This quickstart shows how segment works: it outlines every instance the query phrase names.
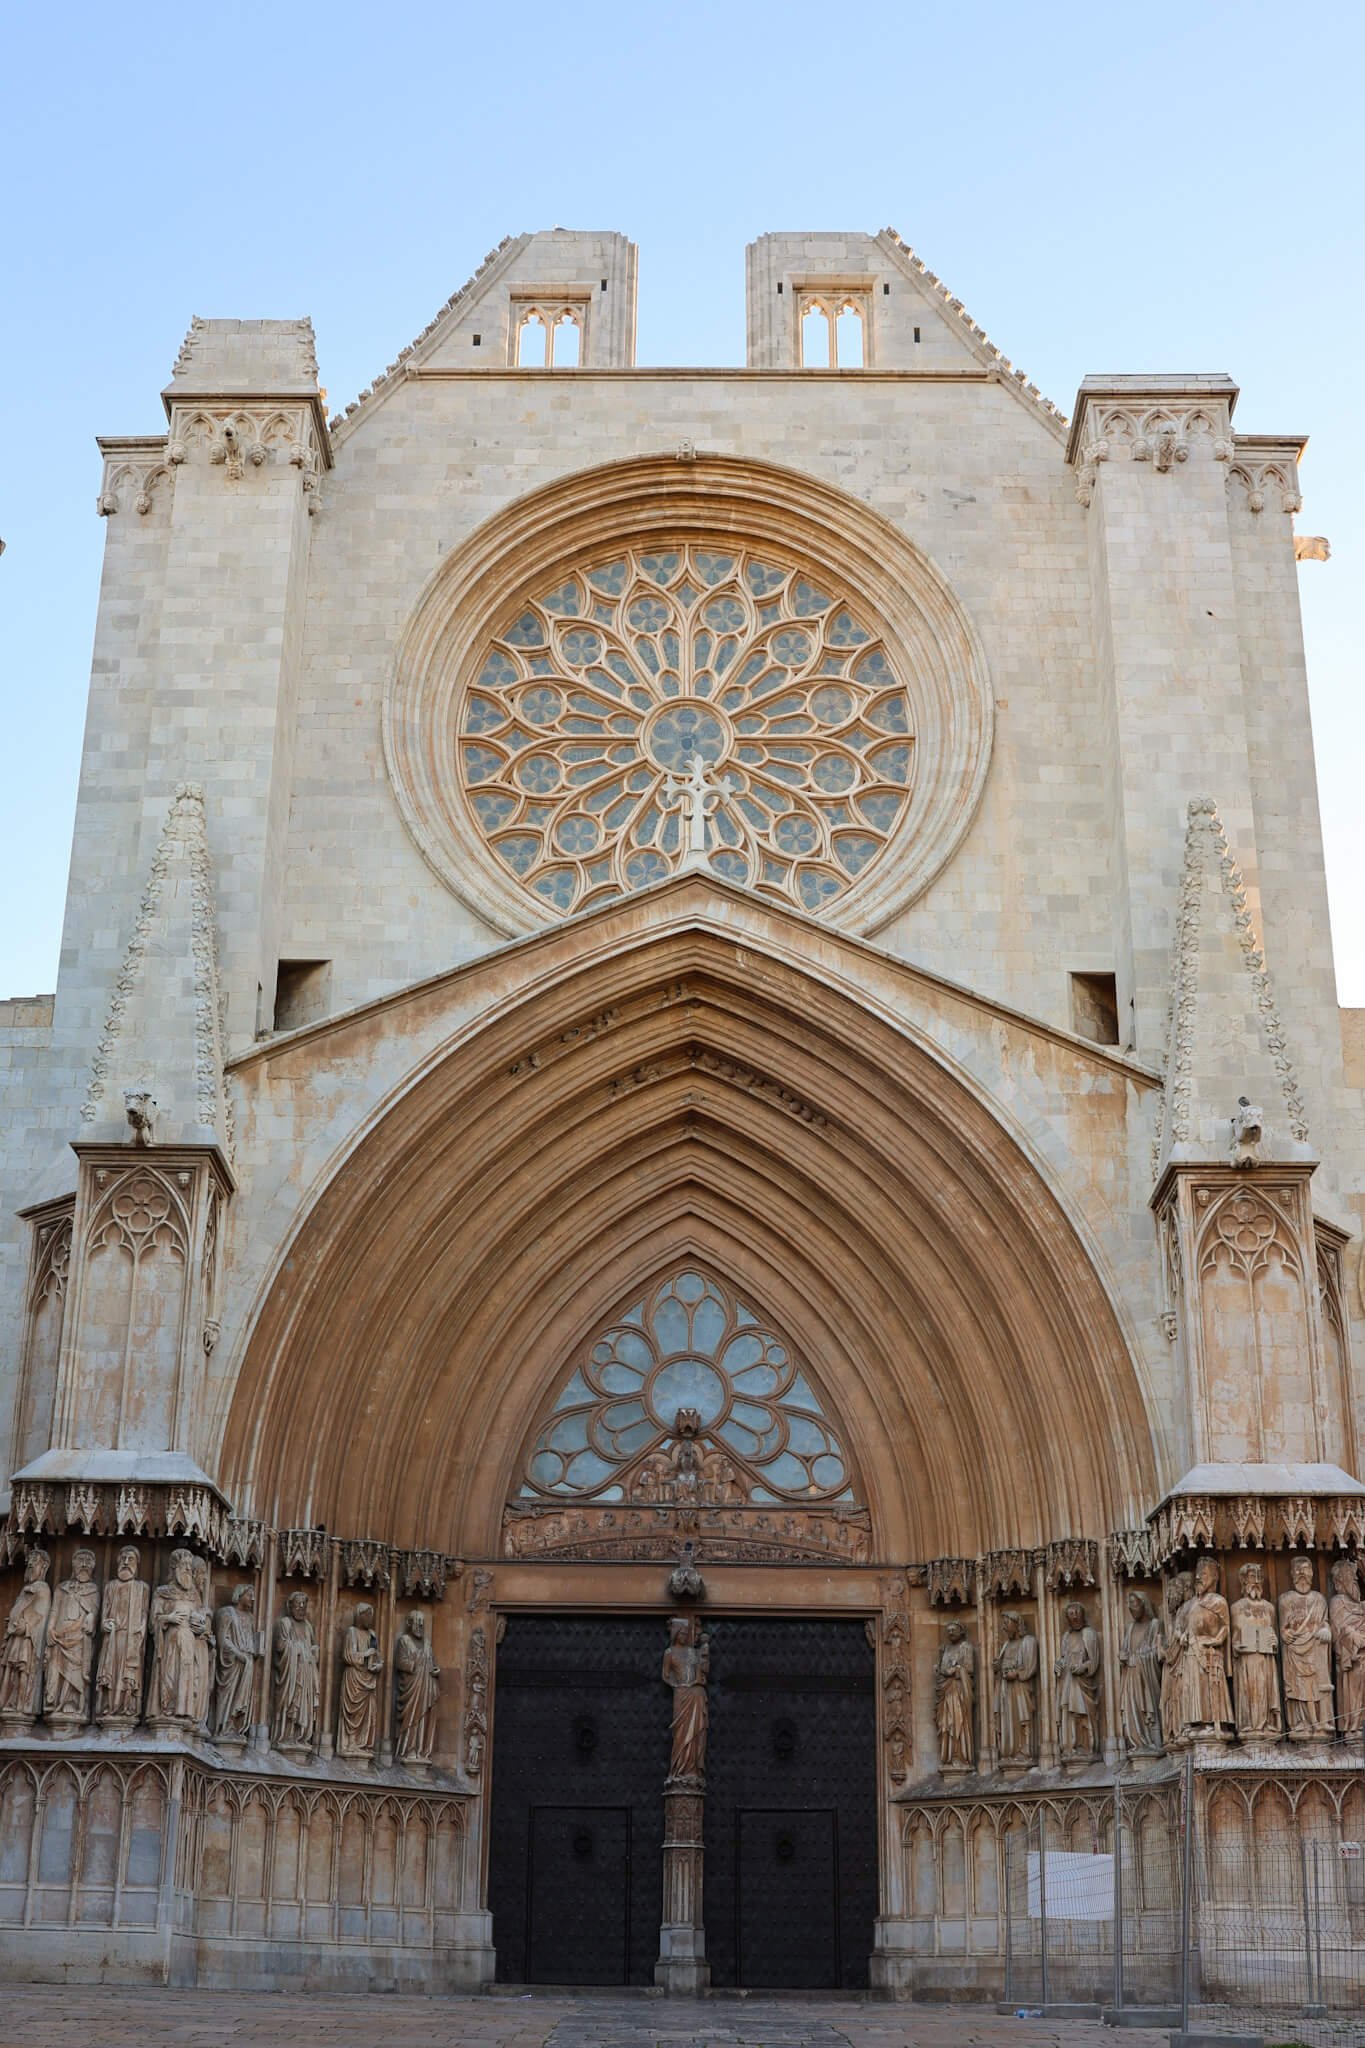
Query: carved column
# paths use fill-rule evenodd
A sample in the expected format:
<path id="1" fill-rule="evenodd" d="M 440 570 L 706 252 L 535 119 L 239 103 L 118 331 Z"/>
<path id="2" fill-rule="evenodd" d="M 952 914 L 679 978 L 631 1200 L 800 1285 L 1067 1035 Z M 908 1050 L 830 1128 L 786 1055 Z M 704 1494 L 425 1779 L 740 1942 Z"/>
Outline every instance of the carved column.
<path id="1" fill-rule="evenodd" d="M 664 1658 L 662 1677 L 673 1693 L 672 1744 L 669 1774 L 664 1789 L 663 1904 L 659 1957 L 655 1967 L 655 1982 L 674 1994 L 698 1995 L 710 1985 L 710 1967 L 705 1956 L 703 1904 L 705 1756 L 707 1736 L 709 1648 L 696 1617 L 676 1617 L 670 1624 L 670 1643 Z"/>

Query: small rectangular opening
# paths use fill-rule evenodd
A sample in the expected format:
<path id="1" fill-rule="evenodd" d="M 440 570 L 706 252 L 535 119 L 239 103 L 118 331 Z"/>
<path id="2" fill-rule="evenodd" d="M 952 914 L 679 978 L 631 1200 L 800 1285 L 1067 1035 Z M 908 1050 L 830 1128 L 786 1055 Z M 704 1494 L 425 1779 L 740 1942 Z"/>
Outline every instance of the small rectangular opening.
<path id="1" fill-rule="evenodd" d="M 608 278 L 602 278 L 600 282 L 600 288 L 604 293 L 608 288 Z"/>
<path id="2" fill-rule="evenodd" d="M 1116 979 L 1113 973 L 1073 972 L 1070 976 L 1072 1027 L 1076 1034 L 1103 1046 L 1120 1044 Z"/>
<path id="3" fill-rule="evenodd" d="M 331 960 L 282 960 L 278 961 L 273 1027 L 274 1031 L 282 1032 L 300 1028 L 327 1015 L 330 1003 Z"/>
<path id="4" fill-rule="evenodd" d="M 918 325 L 913 328 L 913 340 L 917 345 L 921 340 L 921 331 Z"/>
<path id="5" fill-rule="evenodd" d="M 883 287 L 883 296 L 889 296 L 890 294 L 891 288 L 889 284 L 884 282 Z"/>
<path id="6" fill-rule="evenodd" d="M 475 333 L 472 337 L 472 345 L 476 347 L 481 345 L 481 333 Z"/>
<path id="7" fill-rule="evenodd" d="M 782 281 L 779 281 L 776 286 L 777 294 L 782 296 L 784 289 L 784 285 Z"/>

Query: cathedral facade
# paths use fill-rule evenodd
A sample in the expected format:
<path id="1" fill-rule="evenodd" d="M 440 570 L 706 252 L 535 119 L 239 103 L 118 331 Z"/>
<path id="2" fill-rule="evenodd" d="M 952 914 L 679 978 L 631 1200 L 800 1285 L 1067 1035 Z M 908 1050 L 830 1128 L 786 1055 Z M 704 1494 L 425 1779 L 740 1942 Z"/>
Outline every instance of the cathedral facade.
<path id="1" fill-rule="evenodd" d="M 1193 1798 L 1202 1853 L 1253 1869 L 1260 1846 L 1365 1837 L 1365 1502 L 1358 1431 L 1365 1034 L 1336 1008 L 1296 579 L 1324 544 L 1295 534 L 1302 436 L 1242 432 L 1225 374 L 1087 377 L 1068 422 L 896 235 L 768 234 L 749 248 L 744 369 L 637 368 L 634 247 L 618 235 L 554 231 L 508 239 L 371 387 L 329 419 L 308 321 L 194 319 L 164 393 L 164 429 L 101 441 L 106 547 L 58 989 L 0 1010 L 12 1103 L 3 1142 L 0 1969 L 215 1985 L 831 1984 L 909 1995 L 1001 1995 L 1011 1842 L 1105 1840 L 1118 1786 L 1140 1860 Z"/>

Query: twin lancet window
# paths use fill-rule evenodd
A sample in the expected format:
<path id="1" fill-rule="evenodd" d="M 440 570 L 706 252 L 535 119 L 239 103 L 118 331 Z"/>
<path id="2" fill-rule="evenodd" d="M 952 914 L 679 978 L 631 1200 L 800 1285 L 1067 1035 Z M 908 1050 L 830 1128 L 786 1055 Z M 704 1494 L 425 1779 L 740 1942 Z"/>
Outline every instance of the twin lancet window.
<path id="1" fill-rule="evenodd" d="M 582 359 L 583 327 L 583 308 L 564 303 L 524 304 L 515 311 L 514 355 L 516 367 L 555 368 L 578 367 Z"/>
<path id="2" fill-rule="evenodd" d="M 803 368 L 863 368 L 867 360 L 866 339 L 867 308 L 861 294 L 806 293 L 797 302 L 801 342 L 801 364 Z"/>

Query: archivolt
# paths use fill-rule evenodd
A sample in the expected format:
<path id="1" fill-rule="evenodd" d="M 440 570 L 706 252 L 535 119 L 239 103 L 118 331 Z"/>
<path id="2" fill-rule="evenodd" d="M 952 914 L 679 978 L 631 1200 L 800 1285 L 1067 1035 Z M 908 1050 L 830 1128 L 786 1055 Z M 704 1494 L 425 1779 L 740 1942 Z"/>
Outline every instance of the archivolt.
<path id="1" fill-rule="evenodd" d="M 845 992 L 784 965 L 759 973 L 712 931 L 661 932 L 533 991 L 431 1067 L 382 1115 L 321 1191 L 281 1264 L 248 1344 L 229 1419 L 222 1469 L 226 1490 L 257 1513 L 471 1555 L 491 1554 L 523 1435 L 575 1345 L 625 1293 L 680 1256 L 702 1259 L 790 1332 L 839 1407 L 868 1498 L 877 1555 L 904 1559 L 1097 1533 L 1133 1518 L 1154 1482 L 1153 1445 L 1135 1372 L 1106 1290 L 1056 1197 L 996 1116 L 936 1057 Z"/>

